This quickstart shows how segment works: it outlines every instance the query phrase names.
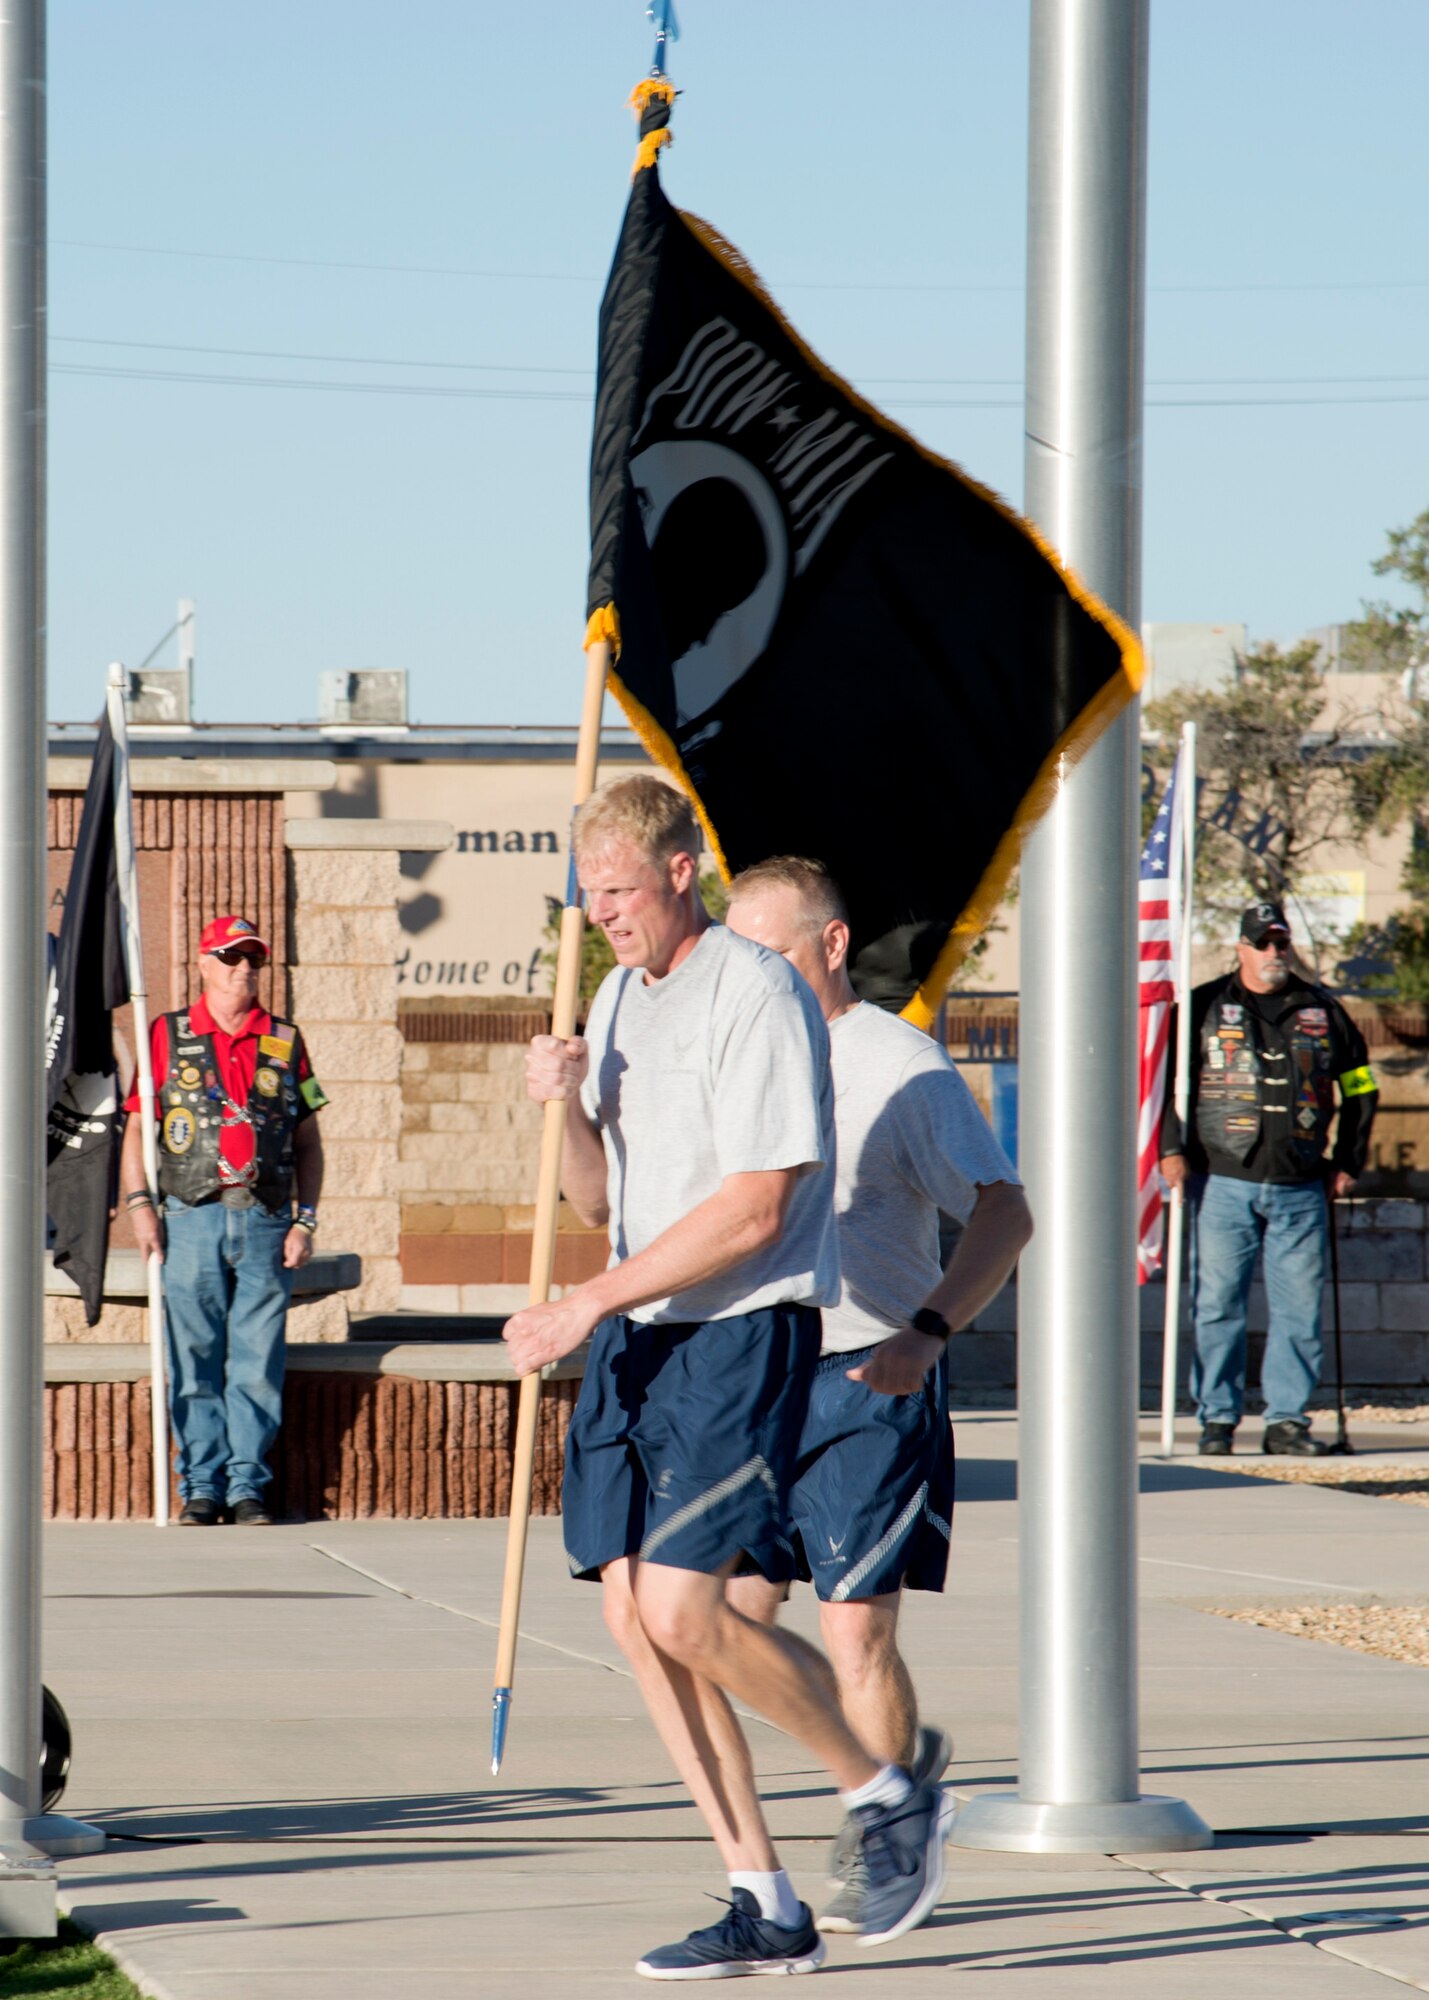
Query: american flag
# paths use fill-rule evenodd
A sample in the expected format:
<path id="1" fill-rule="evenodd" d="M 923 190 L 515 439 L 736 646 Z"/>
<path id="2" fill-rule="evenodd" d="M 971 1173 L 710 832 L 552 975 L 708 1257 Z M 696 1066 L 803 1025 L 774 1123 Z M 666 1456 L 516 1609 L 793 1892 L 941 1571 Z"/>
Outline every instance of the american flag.
<path id="1" fill-rule="evenodd" d="M 1169 1016 L 1177 997 L 1175 960 L 1181 931 L 1184 884 L 1184 847 L 1182 815 L 1178 802 L 1185 752 L 1178 757 L 1141 857 L 1139 876 L 1139 1032 L 1138 1201 L 1138 1274 L 1142 1283 L 1161 1266 L 1163 1227 L 1163 1185 L 1159 1171 L 1159 1135 L 1167 1085 Z"/>

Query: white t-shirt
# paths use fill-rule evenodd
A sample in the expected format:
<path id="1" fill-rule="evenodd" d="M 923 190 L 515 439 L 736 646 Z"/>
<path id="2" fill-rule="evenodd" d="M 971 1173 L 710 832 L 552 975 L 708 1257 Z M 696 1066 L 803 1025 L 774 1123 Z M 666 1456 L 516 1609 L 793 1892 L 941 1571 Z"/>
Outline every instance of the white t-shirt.
<path id="1" fill-rule="evenodd" d="M 833 1211 L 834 1109 L 827 1030 L 809 987 L 778 955 L 713 925 L 675 971 L 648 985 L 641 971 L 617 968 L 601 983 L 585 1031 L 591 1054 L 581 1103 L 601 1132 L 607 1162 L 612 1262 L 635 1255 L 714 1193 L 729 1174 L 801 1168 L 779 1240 L 712 1281 L 633 1309 L 631 1316 L 649 1324 L 722 1319 L 780 1302 L 822 1305 L 838 1296 L 838 1250 Z"/>
<path id="2" fill-rule="evenodd" d="M 843 1278 L 838 1304 L 824 1309 L 824 1352 L 847 1352 L 877 1343 L 903 1327 L 925 1301 L 940 1277 L 938 1210 L 966 1223 L 976 1203 L 978 1185 L 1021 1182 L 946 1052 L 913 1025 L 869 1003 L 860 1003 L 830 1024 L 831 1061 L 835 1087 L 838 1156 L 835 1198 Z"/>

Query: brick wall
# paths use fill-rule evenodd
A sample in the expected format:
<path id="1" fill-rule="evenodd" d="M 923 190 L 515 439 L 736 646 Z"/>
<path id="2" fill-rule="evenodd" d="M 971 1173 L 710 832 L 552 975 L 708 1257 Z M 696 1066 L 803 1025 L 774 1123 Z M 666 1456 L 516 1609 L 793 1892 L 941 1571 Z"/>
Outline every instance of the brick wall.
<path id="1" fill-rule="evenodd" d="M 520 1016 L 520 1040 L 511 1040 L 513 1015 L 458 1002 L 444 1015 L 428 1001 L 402 1015 L 402 1123 L 400 1151 L 402 1303 L 410 1307 L 439 1312 L 482 1312 L 493 1308 L 490 1287 L 524 1285 L 529 1277 L 535 1186 L 542 1125 L 541 1109 L 526 1098 L 524 1084 L 525 1038 L 543 1027 L 542 1017 Z M 561 1203 L 555 1283 L 573 1284 L 605 1267 L 608 1247 L 604 1230 L 587 1230 L 567 1204 Z M 459 1023 L 462 1034 L 490 1039 L 447 1039 Z"/>
<path id="2" fill-rule="evenodd" d="M 272 965 L 259 982 L 261 1003 L 283 1008 L 288 916 L 285 893 L 284 806 L 282 795 L 140 794 L 135 798 L 134 825 L 145 970 L 151 1017 L 186 1005 L 197 992 L 196 961 L 199 931 L 212 916 L 236 909 L 249 914 L 272 945 Z M 88 1328 L 78 1299 L 46 1297 L 45 1339 L 122 1344 L 146 1338 L 146 1310 L 140 1305 L 105 1304 L 96 1327 Z M 83 792 L 56 789 L 48 800 L 48 928 L 58 932 L 84 801 Z M 116 1040 L 126 1072 L 133 1062 L 132 1012 L 127 1005 L 115 1013 Z M 111 1247 L 130 1250 L 136 1240 L 122 1210 L 111 1227 Z"/>
<path id="3" fill-rule="evenodd" d="M 271 1507 L 282 1519 L 491 1518 L 509 1513 L 518 1391 L 514 1383 L 324 1373 L 304 1368 L 287 1376 L 282 1427 L 272 1457 Z M 149 1519 L 152 1505 L 149 1383 L 143 1380 L 52 1381 L 45 1388 L 44 1514 L 48 1519 L 89 1521 Z M 564 1379 L 547 1384 L 542 1392 L 533 1469 L 532 1512 L 558 1514 L 565 1438 L 578 1383 Z M 171 1518 L 179 1512 L 178 1489 L 171 1479 Z"/>

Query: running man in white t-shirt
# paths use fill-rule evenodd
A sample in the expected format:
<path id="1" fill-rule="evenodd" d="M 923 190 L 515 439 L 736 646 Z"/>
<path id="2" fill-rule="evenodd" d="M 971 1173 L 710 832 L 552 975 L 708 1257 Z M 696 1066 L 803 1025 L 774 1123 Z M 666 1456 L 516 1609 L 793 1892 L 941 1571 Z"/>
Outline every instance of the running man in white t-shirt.
<path id="1" fill-rule="evenodd" d="M 836 1209 L 843 1276 L 838 1302 L 823 1309 L 823 1340 L 798 1455 L 791 1506 L 800 1573 L 816 1585 L 823 1635 L 849 1725 L 877 1756 L 911 1770 L 916 1782 L 937 1782 L 952 1753 L 943 1731 L 919 1726 L 913 1685 L 896 1642 L 902 1588 L 943 1589 L 951 1528 L 954 1464 L 947 1404 L 948 1340 L 1001 1290 L 1033 1228 L 1017 1176 L 945 1050 L 910 1024 L 857 998 L 846 971 L 850 927 L 838 887 L 820 863 L 780 856 L 745 871 L 732 885 L 728 925 L 788 959 L 814 991 L 829 1027 L 837 1136 Z M 840 1891 L 817 1921 L 827 1931 L 858 1931 L 868 1892 L 857 1827 L 846 1821 L 830 1867 Z M 729 1585 L 731 1600 L 748 1616 L 772 1622 L 788 1587 L 763 1575 L 740 1574 Z M 964 1225 L 945 1271 L 939 1253 L 939 1211 Z"/>
<path id="2" fill-rule="evenodd" d="M 568 1439 L 562 1522 L 572 1572 L 602 1581 L 606 1619 L 631 1664 L 653 1719 L 711 1829 L 731 1877 L 728 1915 L 683 1940 L 648 1952 L 636 1970 L 665 1981 L 814 1970 L 826 1947 L 776 1857 L 761 1812 L 749 1751 L 728 1697 L 736 1697 L 802 1743 L 834 1776 L 859 1829 L 871 1880 L 860 1927 L 865 1944 L 891 1940 L 921 1921 L 938 1897 L 952 1800 L 934 1783 L 916 1784 L 896 1760 L 870 1756 L 846 1720 L 817 1651 L 730 1605 L 724 1585 L 743 1560 L 776 1586 L 793 1574 L 787 1500 L 820 1340 L 819 1308 L 839 1295 L 832 1179 L 834 1128 L 827 1031 L 813 992 L 778 955 L 712 924 L 697 891 L 695 821 L 685 798 L 651 776 L 606 785 L 577 814 L 574 851 L 591 922 L 605 932 L 617 962 L 594 1000 L 584 1039 L 535 1038 L 528 1060 L 529 1095 L 568 1104 L 561 1187 L 583 1221 L 609 1223 L 613 1259 L 606 1271 L 553 1302 L 515 1314 L 504 1331 L 518 1374 L 554 1361 L 594 1336 Z"/>

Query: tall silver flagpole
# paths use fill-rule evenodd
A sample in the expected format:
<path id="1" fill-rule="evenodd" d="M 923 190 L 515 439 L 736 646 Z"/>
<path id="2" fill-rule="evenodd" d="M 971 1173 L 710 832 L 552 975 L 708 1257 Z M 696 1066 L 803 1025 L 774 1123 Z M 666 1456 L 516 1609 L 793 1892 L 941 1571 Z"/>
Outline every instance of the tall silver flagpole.
<path id="1" fill-rule="evenodd" d="M 145 1183 L 157 1201 L 158 1165 L 150 1026 L 139 917 L 139 886 L 133 832 L 132 799 L 125 704 L 129 675 L 121 663 L 112 663 L 108 675 L 108 710 L 114 746 L 114 812 L 117 878 L 124 915 L 124 943 L 136 1047 L 136 1078 L 140 1109 Z M 170 1514 L 168 1420 L 165 1372 L 163 1278 L 162 1258 L 152 1254 L 147 1261 L 148 1321 L 150 1351 L 152 1504 L 154 1525 L 168 1526 Z"/>
<path id="2" fill-rule="evenodd" d="M 41 1470 L 43 1435 L 43 1250 L 45 1227 L 45 885 L 44 484 L 45 14 L 43 0 L 7 0 L 0 8 L 0 934 L 6 951 L 8 1018 L 15 1058 L 0 1067 L 0 1127 L 7 1139 L 0 1171 L 0 1933 L 49 1936 L 55 1929 L 54 1883 L 43 1853 L 89 1851 L 104 1837 L 58 1815 L 41 1815 Z"/>
<path id="3" fill-rule="evenodd" d="M 1065 779 L 1058 800 L 1024 847 L 1020 1043 L 1020 1162 L 1038 1230 L 1022 1260 L 1019 1287 L 1020 1764 L 1018 1791 L 981 1795 L 959 1813 L 952 1838 L 965 1846 L 1047 1852 L 1151 1851 L 1209 1845 L 1211 1832 L 1182 1801 L 1140 1795 L 1136 1659 L 1137 1329 L 1135 1181 L 1137 1084 L 1135 917 L 1139 719 L 1135 704 Z M 1148 0 L 1032 0 L 1025 508 L 1084 580 L 1135 629 L 1139 615 Z"/>
<path id="4" fill-rule="evenodd" d="M 1176 980 L 1178 1002 L 1176 1047 L 1173 1053 L 1173 1105 L 1184 1132 L 1189 1110 L 1190 1008 L 1193 925 L 1196 791 L 1196 723 L 1188 722 L 1183 725 L 1178 804 L 1181 820 L 1181 923 Z M 1179 1187 L 1171 1192 L 1167 1235 L 1165 1312 L 1163 1339 L 1161 1455 L 1167 1458 L 1174 1456 L 1176 1398 L 1179 1363 L 1181 1282 L 1186 1214 L 1185 1188 Z"/>

